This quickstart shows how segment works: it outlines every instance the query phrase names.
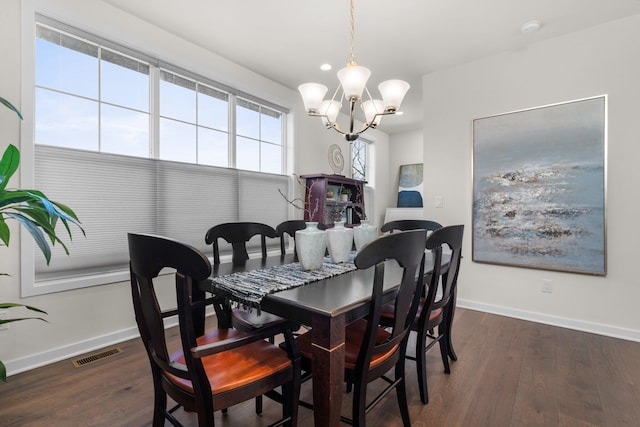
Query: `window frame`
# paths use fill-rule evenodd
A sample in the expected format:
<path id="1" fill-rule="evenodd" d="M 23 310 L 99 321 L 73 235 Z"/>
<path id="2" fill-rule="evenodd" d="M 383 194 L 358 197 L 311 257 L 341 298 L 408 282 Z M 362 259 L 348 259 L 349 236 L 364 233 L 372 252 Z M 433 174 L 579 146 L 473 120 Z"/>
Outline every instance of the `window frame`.
<path id="1" fill-rule="evenodd" d="M 361 137 L 360 137 L 349 145 L 350 150 L 349 155 L 350 163 L 349 161 L 351 177 L 355 179 L 360 179 L 368 182 L 371 175 L 370 169 L 370 152 L 373 141 L 371 141 Z M 363 144 L 365 162 L 364 167 L 364 177 L 354 178 L 354 159 L 353 152 L 354 154 L 353 145 L 355 144 L 359 144 Z"/>
<path id="2" fill-rule="evenodd" d="M 149 74 L 150 85 L 149 92 L 149 158 L 159 160 L 159 83 L 160 71 L 164 70 L 194 79 L 204 85 L 229 94 L 229 135 L 228 139 L 229 153 L 229 161 L 227 169 L 234 169 L 236 146 L 235 100 L 237 96 L 259 105 L 280 112 L 281 142 L 280 175 L 284 176 L 289 168 L 287 164 L 287 137 L 289 110 L 279 105 L 225 85 L 203 76 L 111 41 L 35 12 L 32 5 L 23 9 L 22 14 L 23 21 L 21 44 L 23 54 L 22 63 L 22 111 L 27 114 L 21 124 L 21 149 L 23 161 L 20 172 L 20 179 L 23 187 L 33 186 L 35 179 L 35 134 L 35 83 L 36 55 L 35 51 L 36 25 L 45 25 L 55 30 L 99 45 L 118 54 L 127 56 L 148 63 L 150 67 Z M 21 242 L 21 295 L 25 297 L 128 280 L 128 270 L 106 272 L 81 276 L 74 278 L 53 279 L 40 282 L 35 282 L 35 246 L 22 226 L 20 230 Z M 237 173 L 264 173 L 259 171 L 250 171 L 238 170 Z"/>

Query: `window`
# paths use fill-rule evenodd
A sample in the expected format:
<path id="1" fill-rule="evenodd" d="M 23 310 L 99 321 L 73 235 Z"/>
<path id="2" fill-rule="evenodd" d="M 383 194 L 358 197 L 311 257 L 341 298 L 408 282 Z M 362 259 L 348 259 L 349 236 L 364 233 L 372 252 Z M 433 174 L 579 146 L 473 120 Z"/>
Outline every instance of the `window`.
<path id="1" fill-rule="evenodd" d="M 351 168 L 352 178 L 355 179 L 366 181 L 368 176 L 367 165 L 367 150 L 369 142 L 361 138 L 359 138 L 352 142 L 351 143 Z"/>
<path id="2" fill-rule="evenodd" d="M 42 17 L 36 25 L 36 89 L 35 144 L 45 145 L 214 166 L 228 167 L 261 172 L 281 174 L 285 169 L 283 154 L 286 111 L 261 100 L 254 99 L 203 77 L 120 47 Z M 158 99 L 157 108 L 152 105 L 152 99 Z"/>
<path id="3" fill-rule="evenodd" d="M 160 119 L 159 158 L 162 159 L 225 167 L 229 166 L 229 94 L 204 84 L 178 75 L 162 69 L 160 75 Z"/>
<path id="4" fill-rule="evenodd" d="M 237 167 L 241 169 L 277 173 L 282 170 L 282 113 L 238 97 L 236 105 L 237 151 Z"/>
<path id="5" fill-rule="evenodd" d="M 78 215 L 86 232 L 86 238 L 75 231 L 73 241 L 69 242 L 70 256 L 66 256 L 60 245 L 54 246 L 51 264 L 47 266 L 43 256 L 34 248 L 35 283 L 23 284 L 23 296 L 126 280 L 128 259 L 127 232 L 153 233 L 175 238 L 190 244 L 207 253 L 212 250 L 204 244 L 204 235 L 209 226 L 228 221 L 260 221 L 274 226 L 288 217 L 288 205 L 278 194 L 278 189 L 288 194 L 289 178 L 282 173 L 286 110 L 173 66 L 40 16 L 36 26 L 36 42 L 34 186 L 53 199 L 69 205 Z"/>
<path id="6" fill-rule="evenodd" d="M 149 64 L 128 57 L 101 47 L 91 42 L 74 37 L 39 24 L 36 28 L 36 108 L 35 143 L 63 147 L 147 157 L 149 153 Z"/>

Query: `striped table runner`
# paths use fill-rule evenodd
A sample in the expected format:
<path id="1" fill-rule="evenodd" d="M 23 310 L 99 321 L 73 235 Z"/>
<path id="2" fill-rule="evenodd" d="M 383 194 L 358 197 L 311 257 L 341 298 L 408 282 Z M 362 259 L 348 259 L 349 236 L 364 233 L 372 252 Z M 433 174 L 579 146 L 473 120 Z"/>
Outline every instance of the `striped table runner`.
<path id="1" fill-rule="evenodd" d="M 261 301 L 268 294 L 293 288 L 355 270 L 356 268 L 352 261 L 353 255 L 350 262 L 337 264 L 332 262 L 330 257 L 325 257 L 322 267 L 317 270 L 306 271 L 302 269 L 299 262 L 274 266 L 268 268 L 230 274 L 213 278 L 213 286 L 231 300 L 236 302 L 240 305 L 248 307 L 259 307 Z"/>

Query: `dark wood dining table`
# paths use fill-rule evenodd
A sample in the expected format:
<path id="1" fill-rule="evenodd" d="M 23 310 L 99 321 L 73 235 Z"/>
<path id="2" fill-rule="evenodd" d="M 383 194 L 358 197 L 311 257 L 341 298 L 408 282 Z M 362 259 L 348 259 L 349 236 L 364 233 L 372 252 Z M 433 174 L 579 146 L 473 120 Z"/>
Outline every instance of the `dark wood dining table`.
<path id="1" fill-rule="evenodd" d="M 338 426 L 340 422 L 340 414 L 344 388 L 345 326 L 352 321 L 364 317 L 368 312 L 368 303 L 371 297 L 374 269 L 352 271 L 291 289 L 277 292 L 265 296 L 260 305 L 260 309 L 273 314 L 311 326 L 312 347 L 313 391 L 314 416 L 315 426 Z M 249 259 L 244 266 L 234 266 L 229 263 L 216 265 L 213 269 L 213 278 L 235 272 L 246 271 L 294 262 L 293 255 L 269 257 L 265 259 Z M 387 262 L 385 269 L 385 285 L 387 300 L 392 301 L 394 292 L 401 280 L 402 270 L 395 262 Z M 216 292 L 211 281 L 204 284 L 206 290 Z"/>

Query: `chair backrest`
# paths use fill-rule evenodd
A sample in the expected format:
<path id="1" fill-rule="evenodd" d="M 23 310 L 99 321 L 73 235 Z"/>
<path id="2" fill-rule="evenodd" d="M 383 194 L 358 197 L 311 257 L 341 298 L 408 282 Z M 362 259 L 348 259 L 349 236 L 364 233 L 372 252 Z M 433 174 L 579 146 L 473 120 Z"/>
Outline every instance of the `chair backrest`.
<path id="1" fill-rule="evenodd" d="M 432 231 L 437 230 L 443 226 L 437 222 L 429 220 L 422 220 L 408 219 L 406 220 L 397 220 L 388 222 L 384 224 L 381 228 L 382 233 L 388 232 L 393 233 L 393 231 L 405 231 L 409 230 L 422 229 Z"/>
<path id="2" fill-rule="evenodd" d="M 434 251 L 434 266 L 432 274 L 428 279 L 430 281 L 425 304 L 423 305 L 428 309 L 423 309 L 421 317 L 427 316 L 427 319 L 421 319 L 418 321 L 426 321 L 431 312 L 445 306 L 449 303 L 454 291 L 457 281 L 460 264 L 464 225 L 454 225 L 440 228 L 428 236 L 426 244 L 426 248 Z M 441 257 L 442 247 L 446 244 L 451 250 L 451 257 L 447 266 L 442 267 Z M 439 285 L 441 290 L 441 297 L 436 301 L 435 299 Z M 427 307 L 431 307 L 430 311 Z"/>
<path id="3" fill-rule="evenodd" d="M 163 318 L 179 314 L 179 309 L 161 310 L 156 294 L 154 280 L 163 268 L 167 267 L 176 269 L 176 289 L 178 296 L 187 286 L 192 304 L 205 301 L 205 292 L 192 285 L 194 281 L 203 280 L 211 276 L 211 265 L 207 257 L 195 248 L 168 238 L 153 235 L 128 233 L 130 264 L 131 290 L 136 321 L 155 376 L 160 375 L 161 370 L 183 378 L 189 378 L 186 370 L 177 368 L 174 364 L 170 363 L 164 329 Z M 204 334 L 205 305 L 202 305 L 189 313 L 194 330 L 193 346 L 195 346 L 195 337 Z"/>
<path id="4" fill-rule="evenodd" d="M 220 224 L 213 227 L 208 230 L 205 235 L 205 242 L 208 244 L 213 244 L 214 260 L 214 264 L 220 264 L 220 256 L 218 239 L 222 238 L 232 245 L 232 263 L 236 265 L 241 265 L 249 258 L 246 247 L 246 243 L 254 236 L 259 235 L 261 239 L 262 258 L 267 258 L 267 252 L 266 237 L 272 238 L 276 238 L 276 231 L 270 226 L 262 223 L 246 222 L 233 222 Z"/>
<path id="5" fill-rule="evenodd" d="M 283 256 L 286 252 L 286 248 L 285 241 L 288 235 L 294 238 L 294 245 L 295 243 L 295 231 L 306 229 L 306 222 L 303 220 L 288 220 L 290 221 L 285 221 L 276 226 L 275 230 L 276 234 L 280 239 L 280 243 L 281 253 Z M 294 247 L 294 254 L 295 252 L 295 245 Z"/>
<path id="6" fill-rule="evenodd" d="M 374 280 L 366 331 L 356 364 L 356 370 L 367 370 L 373 357 L 378 355 L 394 353 L 387 361 L 374 369 L 369 369 L 368 374 L 373 377 L 381 375 L 389 369 L 390 363 L 394 363 L 404 356 L 409 331 L 415 317 L 420 296 L 422 277 L 424 273 L 424 253 L 426 234 L 426 230 L 415 230 L 398 233 L 388 234 L 370 242 L 359 251 L 354 261 L 357 269 L 367 269 L 375 265 Z M 377 343 L 384 289 L 384 272 L 386 260 L 395 260 L 403 270 L 402 279 L 395 298 L 395 317 L 389 338 Z M 376 372 L 380 368 L 383 372 Z"/>

